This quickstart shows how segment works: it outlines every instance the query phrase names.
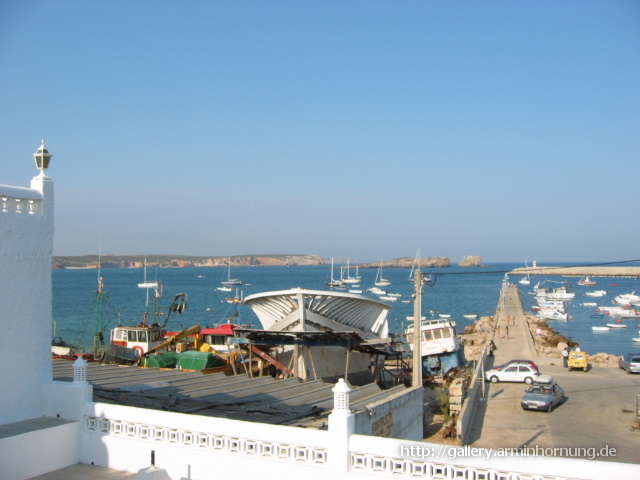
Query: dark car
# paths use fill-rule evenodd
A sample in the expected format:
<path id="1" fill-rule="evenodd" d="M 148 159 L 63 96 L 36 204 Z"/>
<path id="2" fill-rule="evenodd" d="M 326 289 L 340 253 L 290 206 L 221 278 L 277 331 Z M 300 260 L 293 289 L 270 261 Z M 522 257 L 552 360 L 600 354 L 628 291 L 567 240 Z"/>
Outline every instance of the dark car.
<path id="1" fill-rule="evenodd" d="M 521 407 L 525 410 L 541 410 L 551 412 L 553 407 L 562 403 L 564 396 L 564 390 L 554 380 L 552 376 L 548 375 L 540 375 L 526 392 L 521 401 Z"/>
<path id="2" fill-rule="evenodd" d="M 619 358 L 619 367 L 624 370 L 628 373 L 640 373 L 640 353 L 629 353 Z"/>

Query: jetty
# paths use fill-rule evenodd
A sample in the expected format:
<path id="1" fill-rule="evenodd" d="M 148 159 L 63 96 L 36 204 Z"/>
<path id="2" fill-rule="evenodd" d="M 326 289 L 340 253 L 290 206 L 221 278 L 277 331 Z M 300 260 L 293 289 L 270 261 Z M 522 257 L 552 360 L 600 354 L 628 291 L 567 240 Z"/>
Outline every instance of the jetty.
<path id="1" fill-rule="evenodd" d="M 557 457 L 577 457 L 600 461 L 640 464 L 640 431 L 632 431 L 631 426 L 637 424 L 636 400 L 640 387 L 640 375 L 628 375 L 618 368 L 589 365 L 588 371 L 569 371 L 563 367 L 559 351 L 557 357 L 542 357 L 537 354 L 528 322 L 528 315 L 524 312 L 517 286 L 507 282 L 503 286 L 496 311 L 493 336 L 497 349 L 493 357 L 486 357 L 481 372 L 512 360 L 531 360 L 537 364 L 541 374 L 550 374 L 565 391 L 565 401 L 551 412 L 524 411 L 519 404 L 528 386 L 523 383 L 491 383 L 482 381 L 482 391 L 475 405 L 475 410 L 465 443 L 474 447 L 518 449 L 525 456 L 534 454 Z"/>
<path id="2" fill-rule="evenodd" d="M 543 267 L 538 266 L 534 267 L 529 267 L 517 268 L 508 273 L 511 275 L 553 275 L 571 277 L 582 277 L 586 276 L 593 277 L 640 277 L 640 267 L 622 266 L 576 266 L 572 267 L 556 266 L 547 266 Z"/>

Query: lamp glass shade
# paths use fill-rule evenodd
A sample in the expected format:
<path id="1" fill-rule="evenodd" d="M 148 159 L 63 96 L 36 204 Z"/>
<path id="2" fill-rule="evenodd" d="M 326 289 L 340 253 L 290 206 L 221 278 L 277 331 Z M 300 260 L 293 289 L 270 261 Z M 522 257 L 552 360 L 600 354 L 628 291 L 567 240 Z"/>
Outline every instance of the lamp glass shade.
<path id="1" fill-rule="evenodd" d="M 45 147 L 43 143 L 36 153 L 33 154 L 35 161 L 37 169 L 44 171 L 49 167 L 50 160 L 52 156 Z"/>

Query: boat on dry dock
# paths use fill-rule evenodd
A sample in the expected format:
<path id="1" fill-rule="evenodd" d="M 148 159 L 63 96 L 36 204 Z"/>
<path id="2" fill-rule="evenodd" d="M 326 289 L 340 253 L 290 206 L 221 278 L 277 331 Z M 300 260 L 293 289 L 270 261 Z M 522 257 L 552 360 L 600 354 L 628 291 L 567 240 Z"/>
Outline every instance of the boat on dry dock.
<path id="1" fill-rule="evenodd" d="M 249 340 L 251 352 L 256 344 L 262 352 L 271 347 L 278 364 L 286 366 L 297 377 L 303 380 L 318 379 L 333 379 L 343 376 L 351 383 L 362 384 L 376 379 L 386 357 L 391 354 L 388 321 L 387 316 L 391 306 L 383 302 L 360 295 L 343 292 L 297 289 L 267 292 L 247 296 L 244 301 L 256 314 L 262 326 L 262 330 L 252 329 L 237 329 L 235 333 Z"/>
<path id="2" fill-rule="evenodd" d="M 420 323 L 420 333 L 421 337 L 420 350 L 422 357 L 423 375 L 427 377 L 433 375 L 442 377 L 446 376 L 451 372 L 465 364 L 463 346 L 456 334 L 455 325 L 455 321 L 448 319 L 437 319 L 435 320 L 422 320 Z M 414 332 L 414 325 L 409 325 L 406 331 L 407 341 L 412 351 L 413 350 Z"/>

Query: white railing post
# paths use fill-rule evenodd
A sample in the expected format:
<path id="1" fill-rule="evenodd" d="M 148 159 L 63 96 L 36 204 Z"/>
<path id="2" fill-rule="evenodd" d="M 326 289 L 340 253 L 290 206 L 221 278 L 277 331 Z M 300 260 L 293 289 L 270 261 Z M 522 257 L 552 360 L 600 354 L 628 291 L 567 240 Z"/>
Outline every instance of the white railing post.
<path id="1" fill-rule="evenodd" d="M 334 408 L 328 419 L 328 430 L 331 437 L 329 450 L 327 456 L 327 463 L 330 469 L 338 473 L 348 472 L 351 467 L 351 455 L 349 447 L 349 437 L 355 432 L 355 417 L 350 409 L 349 402 L 349 394 L 351 390 L 349 386 L 345 380 L 341 378 L 332 390 L 334 394 Z"/>
<path id="2" fill-rule="evenodd" d="M 73 385 L 79 387 L 88 385 L 87 376 L 87 362 L 83 357 L 78 357 L 73 365 L 74 375 Z"/>

